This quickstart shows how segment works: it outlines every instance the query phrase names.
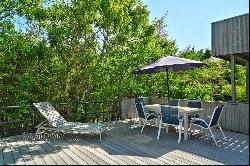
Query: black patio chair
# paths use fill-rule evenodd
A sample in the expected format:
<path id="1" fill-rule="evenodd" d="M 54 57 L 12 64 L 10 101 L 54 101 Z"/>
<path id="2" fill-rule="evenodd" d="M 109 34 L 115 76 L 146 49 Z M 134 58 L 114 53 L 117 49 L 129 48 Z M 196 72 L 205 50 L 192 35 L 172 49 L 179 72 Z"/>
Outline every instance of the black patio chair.
<path id="1" fill-rule="evenodd" d="M 181 133 L 183 133 L 182 128 L 183 119 L 179 114 L 178 107 L 178 103 L 174 102 L 170 104 L 177 104 L 177 106 L 176 108 L 172 107 L 161 107 L 161 113 L 159 127 L 158 132 L 157 139 L 159 139 L 161 130 L 161 126 L 164 125 L 166 126 L 166 132 L 168 132 L 168 126 L 173 126 L 178 128 L 179 135 L 178 142 L 179 144 L 181 140 Z"/>
<path id="2" fill-rule="evenodd" d="M 194 108 L 201 108 L 201 101 L 193 100 L 189 100 L 187 104 L 187 107 Z M 199 118 L 200 117 L 199 113 L 197 113 L 193 115 L 189 115 L 188 118 L 190 121 L 191 119 L 192 118 Z"/>
<path id="3" fill-rule="evenodd" d="M 159 128 L 158 132 L 157 139 L 159 139 L 161 130 L 161 125 L 165 125 L 166 127 L 166 131 L 168 134 L 168 126 L 173 126 L 178 128 L 179 126 L 178 132 L 179 130 L 179 135 L 178 142 L 179 144 L 181 140 L 182 126 L 183 121 L 182 117 L 179 116 L 178 108 L 180 100 L 181 99 L 169 99 L 168 104 L 170 106 L 177 106 L 177 108 L 173 108 L 169 107 L 170 108 L 162 107 L 161 110 L 161 114 Z"/>
<path id="4" fill-rule="evenodd" d="M 179 106 L 180 99 L 169 99 L 168 104 L 168 105 L 173 106 Z"/>
<path id="5" fill-rule="evenodd" d="M 135 103 L 134 101 L 136 108 L 139 118 L 141 118 L 143 124 L 142 126 L 141 133 L 142 133 L 144 128 L 147 123 L 148 122 L 154 120 L 155 120 L 156 124 L 157 122 L 158 116 L 154 113 L 146 113 L 143 107 L 143 103 L 141 102 L 139 102 L 135 100 Z"/>

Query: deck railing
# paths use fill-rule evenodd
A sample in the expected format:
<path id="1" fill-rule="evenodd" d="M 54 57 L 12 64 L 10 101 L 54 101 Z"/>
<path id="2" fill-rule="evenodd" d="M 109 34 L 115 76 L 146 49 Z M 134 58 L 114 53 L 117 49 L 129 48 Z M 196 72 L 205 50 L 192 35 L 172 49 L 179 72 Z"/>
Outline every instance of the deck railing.
<path id="1" fill-rule="evenodd" d="M 51 103 L 60 114 L 68 121 L 75 121 L 84 123 L 89 122 L 102 122 L 113 121 L 121 118 L 121 111 L 120 100 L 116 101 L 88 102 L 84 101 L 65 103 Z M 4 137 L 8 136 L 21 134 L 34 132 L 37 125 L 45 119 L 36 108 L 32 105 L 27 105 L 23 106 L 0 106 L 0 137 Z"/>

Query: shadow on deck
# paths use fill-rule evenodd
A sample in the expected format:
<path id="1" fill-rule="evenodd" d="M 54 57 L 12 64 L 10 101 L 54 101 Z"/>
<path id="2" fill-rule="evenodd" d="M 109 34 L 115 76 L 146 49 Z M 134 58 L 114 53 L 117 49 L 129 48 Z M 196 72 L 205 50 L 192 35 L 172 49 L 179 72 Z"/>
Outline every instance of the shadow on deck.
<path id="1" fill-rule="evenodd" d="M 83 165 L 90 164 L 99 164 L 103 165 L 112 164 L 131 164 L 135 165 L 142 164 L 162 164 L 192 164 L 196 165 L 201 164 L 208 164 L 245 165 L 249 165 L 249 135 L 224 131 L 228 141 L 224 141 L 218 131 L 215 131 L 216 138 L 219 140 L 219 147 L 215 146 L 212 138 L 207 134 L 198 134 L 192 135 L 190 140 L 186 141 L 182 140 L 180 144 L 177 143 L 178 133 L 173 132 L 165 133 L 162 130 L 160 140 L 156 140 L 157 132 L 158 128 L 147 126 L 141 135 L 140 128 L 130 129 L 131 123 L 127 121 L 118 121 L 116 122 L 109 122 L 107 125 L 109 129 L 106 135 L 103 136 L 103 141 L 99 143 L 99 136 L 82 134 L 65 134 L 47 133 L 41 134 L 35 139 L 32 134 L 9 137 L 0 139 L 0 165 L 6 164 L 57 164 L 64 165 L 79 164 Z"/>

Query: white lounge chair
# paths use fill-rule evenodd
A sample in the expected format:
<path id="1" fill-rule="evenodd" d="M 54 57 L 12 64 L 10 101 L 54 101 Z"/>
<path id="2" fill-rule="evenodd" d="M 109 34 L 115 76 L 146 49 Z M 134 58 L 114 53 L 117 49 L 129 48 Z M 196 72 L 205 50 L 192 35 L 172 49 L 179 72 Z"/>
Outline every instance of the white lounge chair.
<path id="1" fill-rule="evenodd" d="M 37 126 L 36 125 L 37 130 L 35 133 L 35 138 L 41 129 L 46 130 L 51 130 L 67 132 L 74 133 L 92 133 L 99 134 L 100 136 L 100 142 L 101 140 L 101 136 L 102 132 L 106 129 L 104 124 L 96 123 L 89 123 L 71 122 L 67 122 L 56 110 L 49 102 L 42 102 L 38 103 L 33 103 L 33 104 L 41 113 L 41 114 L 48 120 L 44 121 Z M 45 122 L 49 121 L 49 127 L 44 126 Z"/>

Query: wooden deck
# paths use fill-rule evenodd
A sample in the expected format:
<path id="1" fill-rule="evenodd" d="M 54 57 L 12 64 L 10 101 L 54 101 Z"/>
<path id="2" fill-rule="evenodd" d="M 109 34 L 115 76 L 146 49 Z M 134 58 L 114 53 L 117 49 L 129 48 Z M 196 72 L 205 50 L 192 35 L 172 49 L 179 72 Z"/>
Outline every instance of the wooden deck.
<path id="1" fill-rule="evenodd" d="M 148 126 L 144 128 L 144 132 L 140 135 L 140 128 L 131 129 L 128 121 L 120 121 L 118 122 L 111 122 L 107 124 L 109 127 L 108 135 L 103 135 L 103 141 L 99 143 L 99 136 L 87 135 L 45 133 L 34 139 L 32 134 L 4 138 L 0 139 L 0 165 L 16 164 L 41 165 L 49 164 L 68 165 L 94 165 L 98 164 L 103 165 L 116 165 L 120 164 L 125 165 L 163 165 L 167 164 L 174 165 L 180 164 L 197 165 L 249 165 L 249 135 L 224 131 L 228 138 L 227 142 L 220 140 L 221 136 L 218 134 L 219 147 L 216 147 L 211 137 L 206 134 L 198 134 L 191 136 L 191 139 L 187 141 L 182 140 L 180 144 L 177 143 L 178 133 L 172 132 L 166 133 L 162 129 L 160 140 L 156 140 L 157 132 L 157 128 Z"/>

